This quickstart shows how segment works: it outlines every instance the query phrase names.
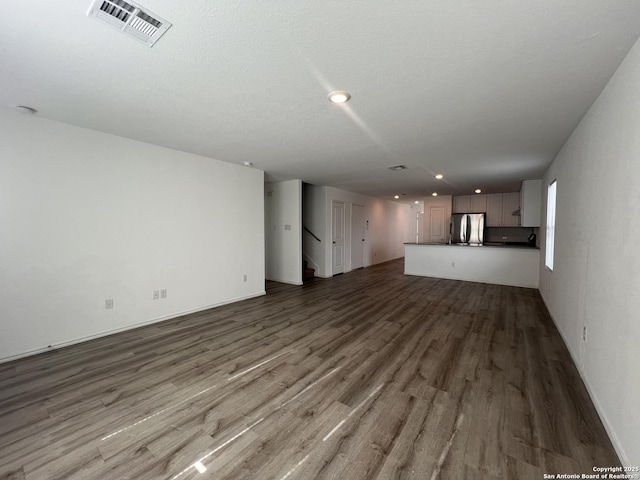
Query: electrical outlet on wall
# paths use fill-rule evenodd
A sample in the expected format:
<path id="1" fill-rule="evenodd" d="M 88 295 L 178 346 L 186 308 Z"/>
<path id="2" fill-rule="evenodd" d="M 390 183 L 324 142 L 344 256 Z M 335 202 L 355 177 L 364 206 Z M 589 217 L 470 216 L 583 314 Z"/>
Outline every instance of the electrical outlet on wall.
<path id="1" fill-rule="evenodd" d="M 587 340 L 587 329 L 586 325 L 584 326 L 583 327 L 583 341 L 586 342 Z"/>
<path id="2" fill-rule="evenodd" d="M 155 291 L 153 291 L 153 300 L 158 300 L 160 298 L 159 291 L 157 290 Z"/>
<path id="3" fill-rule="evenodd" d="M 105 309 L 113 309 L 114 307 L 114 300 L 112 299 L 106 299 L 105 302 Z"/>
<path id="4" fill-rule="evenodd" d="M 167 289 L 163 289 L 161 290 L 160 291 L 160 298 L 167 298 Z"/>

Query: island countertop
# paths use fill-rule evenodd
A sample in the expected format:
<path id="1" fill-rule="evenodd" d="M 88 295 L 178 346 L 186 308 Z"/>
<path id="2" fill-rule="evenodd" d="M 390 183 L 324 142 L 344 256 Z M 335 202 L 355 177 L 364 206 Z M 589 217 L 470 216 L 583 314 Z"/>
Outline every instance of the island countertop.
<path id="1" fill-rule="evenodd" d="M 539 250 L 539 247 L 531 247 L 527 245 L 521 244 L 503 244 L 496 242 L 486 243 L 482 245 L 457 244 L 439 243 L 427 243 L 405 242 L 404 245 L 427 246 L 457 247 L 478 248 L 511 248 L 518 249 L 535 250 Z"/>
<path id="2" fill-rule="evenodd" d="M 537 288 L 539 283 L 540 255 L 540 249 L 531 247 L 517 245 L 475 246 L 471 245 L 443 244 L 405 243 L 405 275 L 413 275 L 505 285 L 532 288 Z"/>

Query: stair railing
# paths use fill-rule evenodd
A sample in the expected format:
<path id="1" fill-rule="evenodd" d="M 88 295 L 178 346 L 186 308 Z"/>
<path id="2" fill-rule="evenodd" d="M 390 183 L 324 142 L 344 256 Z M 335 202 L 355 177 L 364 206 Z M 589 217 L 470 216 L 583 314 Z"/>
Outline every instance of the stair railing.
<path id="1" fill-rule="evenodd" d="M 303 229 L 307 232 L 315 239 L 319 242 L 321 242 L 321 239 L 319 238 L 305 226 L 303 224 Z"/>

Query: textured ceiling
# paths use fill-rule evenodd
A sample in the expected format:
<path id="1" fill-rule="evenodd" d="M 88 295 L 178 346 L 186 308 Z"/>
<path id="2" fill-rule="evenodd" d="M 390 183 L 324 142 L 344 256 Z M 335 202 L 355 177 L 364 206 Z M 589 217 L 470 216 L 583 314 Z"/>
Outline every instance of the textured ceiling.
<path id="1" fill-rule="evenodd" d="M 34 107 L 44 117 L 234 163 L 251 162 L 271 179 L 296 179 L 390 199 L 394 193 L 407 193 L 403 201 L 425 196 L 436 190 L 442 194 L 471 193 L 477 186 L 488 192 L 517 190 L 522 179 L 539 178 L 640 34 L 640 3 L 636 0 L 438 1 L 285 1 L 281 2 L 193 0 L 188 2 L 144 0 L 141 4 L 174 25 L 152 49 L 86 16 L 91 1 L 13 2 L 0 17 L 0 104 L 10 107 L 21 104 Z M 327 92 L 340 89 L 350 91 L 353 100 L 341 106 L 327 102 Z M 392 173 L 387 166 L 405 163 L 410 169 Z M 445 173 L 445 182 L 432 179 L 435 172 Z"/>

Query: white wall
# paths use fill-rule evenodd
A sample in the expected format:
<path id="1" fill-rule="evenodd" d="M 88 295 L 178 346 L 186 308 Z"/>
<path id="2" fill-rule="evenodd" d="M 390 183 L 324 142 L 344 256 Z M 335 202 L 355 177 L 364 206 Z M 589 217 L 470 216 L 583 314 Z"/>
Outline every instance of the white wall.
<path id="1" fill-rule="evenodd" d="M 640 465 L 640 320 L 640 205 L 640 44 L 636 43 L 603 92 L 563 147 L 543 178 L 543 226 L 546 218 L 546 186 L 557 178 L 557 212 L 554 271 L 550 272 L 542 263 L 540 274 L 540 291 L 551 314 L 566 342 L 623 462 L 630 467 Z M 542 260 L 545 254 L 544 227 L 541 231 Z M 587 327 L 587 342 L 582 341 L 583 325 Z"/>
<path id="2" fill-rule="evenodd" d="M 281 182 L 265 184 L 265 222 L 266 262 L 266 278 L 270 280 L 298 285 L 302 285 L 302 183 L 300 179 Z"/>
<path id="3" fill-rule="evenodd" d="M 264 293 L 263 172 L 93 131 L 0 108 L 0 360 L 146 323 Z M 152 300 L 153 290 L 168 289 L 167 299 Z M 106 298 L 114 299 L 114 309 L 105 310 Z"/>

